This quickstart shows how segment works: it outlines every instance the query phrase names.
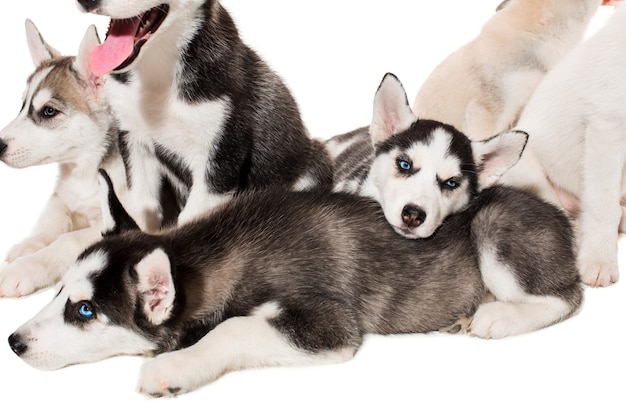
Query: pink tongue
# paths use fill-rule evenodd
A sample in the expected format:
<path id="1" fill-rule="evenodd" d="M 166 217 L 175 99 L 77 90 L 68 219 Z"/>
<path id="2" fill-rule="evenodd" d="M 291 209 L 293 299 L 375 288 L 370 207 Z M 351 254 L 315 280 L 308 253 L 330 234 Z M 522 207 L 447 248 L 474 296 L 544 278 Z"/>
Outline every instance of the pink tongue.
<path id="1" fill-rule="evenodd" d="M 112 71 L 123 63 L 133 53 L 135 37 L 140 23 L 140 18 L 132 18 L 134 19 L 112 20 L 110 25 L 109 32 L 105 41 L 94 49 L 90 62 L 91 68 L 95 76 L 99 77 Z"/>

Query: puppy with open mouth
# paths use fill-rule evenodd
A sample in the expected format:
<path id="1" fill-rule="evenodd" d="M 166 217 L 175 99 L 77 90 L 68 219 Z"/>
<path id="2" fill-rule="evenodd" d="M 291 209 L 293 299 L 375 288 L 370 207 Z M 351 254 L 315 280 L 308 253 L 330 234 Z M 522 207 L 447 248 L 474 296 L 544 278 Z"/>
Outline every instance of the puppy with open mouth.
<path id="1" fill-rule="evenodd" d="M 311 140 L 303 123 L 295 100 L 283 82 L 254 51 L 244 44 L 230 15 L 216 0 L 137 1 L 104 0 L 90 1 L 79 0 L 78 5 L 84 11 L 111 17 L 108 33 L 104 42 L 93 53 L 90 66 L 96 75 L 105 77 L 104 96 L 119 121 L 122 152 L 128 172 L 128 187 L 135 203 L 129 209 L 142 229 L 154 231 L 161 227 L 163 217 L 156 199 L 163 174 L 175 184 L 182 209 L 177 222 L 183 224 L 216 207 L 242 191 L 280 184 L 297 191 L 330 186 L 332 179 L 331 163 L 322 145 Z"/>

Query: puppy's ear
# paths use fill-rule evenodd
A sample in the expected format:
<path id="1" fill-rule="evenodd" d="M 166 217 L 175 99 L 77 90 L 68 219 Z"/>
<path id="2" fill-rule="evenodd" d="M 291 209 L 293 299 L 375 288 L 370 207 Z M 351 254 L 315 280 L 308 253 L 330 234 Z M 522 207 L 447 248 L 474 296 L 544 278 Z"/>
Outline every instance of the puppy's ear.
<path id="1" fill-rule="evenodd" d="M 62 56 L 57 50 L 53 48 L 45 41 L 32 21 L 28 19 L 25 22 L 26 36 L 28 45 L 33 63 L 37 67 L 45 61 Z"/>
<path id="2" fill-rule="evenodd" d="M 404 87 L 395 75 L 388 73 L 383 79 L 379 87 L 375 96 L 373 110 L 373 118 L 370 127 L 370 133 L 373 143 L 376 144 L 386 140 L 395 134 L 406 130 L 417 120 L 410 107 Z"/>
<path id="3" fill-rule="evenodd" d="M 484 189 L 494 184 L 504 173 L 518 162 L 525 148 L 528 138 L 528 134 L 522 131 L 511 130 L 502 133 L 492 138 L 481 141 L 472 141 L 472 148 L 474 160 L 478 171 L 479 189 Z"/>
<path id="4" fill-rule="evenodd" d="M 101 84 L 100 78 L 95 76 L 90 67 L 89 62 L 95 48 L 101 43 L 95 25 L 90 25 L 87 30 L 82 41 L 73 66 L 83 81 L 87 83 L 88 88 L 92 93 L 94 97 L 97 97 L 97 92 L 98 88 Z"/>
<path id="5" fill-rule="evenodd" d="M 115 194 L 113 185 L 111 180 L 107 173 L 103 170 L 99 170 L 99 190 L 100 194 L 103 223 L 101 232 L 103 237 L 120 234 L 125 231 L 132 230 L 138 230 L 139 228 L 136 223 L 126 211 Z"/>
<path id="6" fill-rule="evenodd" d="M 140 299 L 143 304 L 143 310 L 149 321 L 155 325 L 159 325 L 169 318 L 171 313 L 175 297 L 175 291 L 171 268 L 170 260 L 167 254 L 161 249 L 157 249 L 145 257 L 136 265 L 135 270 L 139 279 L 138 286 L 138 291 Z"/>

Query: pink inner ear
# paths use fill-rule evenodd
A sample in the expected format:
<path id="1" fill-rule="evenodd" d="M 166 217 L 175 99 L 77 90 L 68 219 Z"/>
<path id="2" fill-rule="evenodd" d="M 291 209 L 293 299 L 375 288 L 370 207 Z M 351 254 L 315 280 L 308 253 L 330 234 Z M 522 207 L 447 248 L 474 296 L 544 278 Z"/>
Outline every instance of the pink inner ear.
<path id="1" fill-rule="evenodd" d="M 162 249 L 157 249 L 137 264 L 136 269 L 139 278 L 138 291 L 142 299 L 143 309 L 149 320 L 153 323 L 158 325 L 168 318 L 175 296 L 175 291 L 172 279 L 170 261 L 168 256 Z"/>
<path id="2" fill-rule="evenodd" d="M 147 299 L 150 311 L 154 312 L 161 303 L 162 301 L 166 299 L 168 294 L 168 290 L 165 286 L 161 284 L 157 284 L 157 285 L 153 287 L 149 290 L 143 293 L 144 298 Z"/>

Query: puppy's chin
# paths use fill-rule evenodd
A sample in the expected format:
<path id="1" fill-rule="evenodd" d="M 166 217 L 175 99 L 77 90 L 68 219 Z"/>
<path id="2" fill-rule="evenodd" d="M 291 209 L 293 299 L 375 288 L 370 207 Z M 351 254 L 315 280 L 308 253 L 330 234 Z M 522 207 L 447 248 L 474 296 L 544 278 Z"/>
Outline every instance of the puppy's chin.
<path id="1" fill-rule="evenodd" d="M 433 235 L 434 231 L 427 227 L 424 227 L 424 225 L 414 228 L 410 228 L 404 225 L 400 226 L 392 225 L 393 230 L 400 235 L 405 238 L 410 239 L 423 239 L 428 238 Z"/>
<path id="2" fill-rule="evenodd" d="M 407 227 L 402 227 L 392 226 L 395 232 L 405 238 L 410 239 L 417 239 L 421 238 L 416 232 L 416 230 L 412 230 Z"/>

